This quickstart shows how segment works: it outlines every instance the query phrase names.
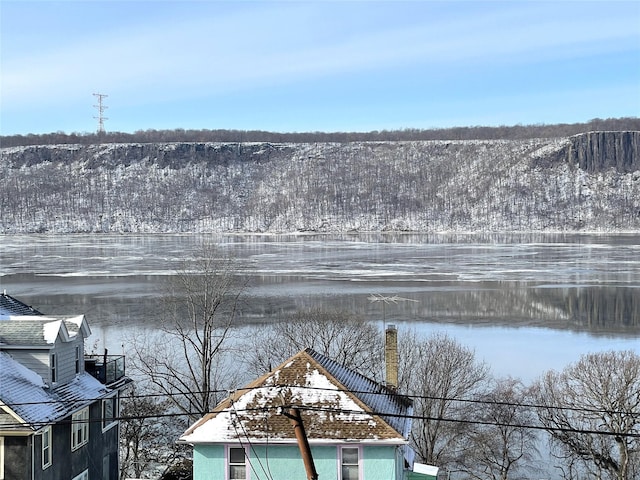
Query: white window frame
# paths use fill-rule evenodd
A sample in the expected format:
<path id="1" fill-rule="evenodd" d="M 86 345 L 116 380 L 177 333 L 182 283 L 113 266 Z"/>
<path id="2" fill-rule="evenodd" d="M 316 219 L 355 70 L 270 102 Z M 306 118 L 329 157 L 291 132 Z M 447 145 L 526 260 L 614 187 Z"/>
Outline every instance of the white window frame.
<path id="1" fill-rule="evenodd" d="M 363 463 L 362 461 L 363 457 L 362 446 L 358 445 L 353 445 L 349 446 L 343 445 L 338 447 L 339 465 L 339 471 L 338 480 L 344 480 L 343 475 L 343 451 L 347 449 L 352 449 L 357 451 L 358 457 L 357 463 L 358 479 L 359 480 L 363 479 Z M 353 464 L 346 464 L 349 465 L 355 465 Z"/>
<path id="2" fill-rule="evenodd" d="M 119 399 L 117 390 L 115 394 L 107 398 L 102 399 L 101 404 L 102 432 L 106 431 L 118 424 L 119 410 Z M 109 423 L 107 423 L 107 417 L 105 413 L 106 409 L 105 406 L 110 403 L 113 407 L 113 410 L 109 419 Z"/>
<path id="3" fill-rule="evenodd" d="M 58 379 L 57 364 L 57 357 L 55 352 L 50 353 L 50 363 L 51 381 L 52 383 L 56 383 Z"/>
<path id="4" fill-rule="evenodd" d="M 247 448 L 239 445 L 228 445 L 226 451 L 226 479 L 231 480 L 231 466 L 236 465 L 242 465 L 237 463 L 231 464 L 231 449 L 239 449 L 244 451 L 245 480 L 250 480 L 250 469 L 249 456 Z"/>
<path id="5" fill-rule="evenodd" d="M 89 442 L 89 407 L 86 407 L 72 415 L 71 434 L 71 449 L 73 452 Z"/>
<path id="6" fill-rule="evenodd" d="M 42 469 L 44 470 L 49 467 L 52 463 L 52 431 L 51 426 L 47 426 L 41 433 L 41 443 L 42 465 Z"/>
<path id="7" fill-rule="evenodd" d="M 81 357 L 80 346 L 76 346 L 75 349 L 75 373 L 77 374 L 81 373 Z"/>
<path id="8" fill-rule="evenodd" d="M 89 479 L 88 470 L 89 469 L 85 470 L 81 473 L 73 478 L 72 480 L 87 480 Z"/>
<path id="9" fill-rule="evenodd" d="M 5 478 L 5 459 L 4 436 L 0 436 L 0 480 L 4 480 Z"/>

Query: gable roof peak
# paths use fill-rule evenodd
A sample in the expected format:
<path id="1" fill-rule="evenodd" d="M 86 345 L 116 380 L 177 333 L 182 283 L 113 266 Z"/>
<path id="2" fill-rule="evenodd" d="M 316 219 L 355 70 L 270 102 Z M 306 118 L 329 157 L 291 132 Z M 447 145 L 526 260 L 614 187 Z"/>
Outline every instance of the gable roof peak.
<path id="1" fill-rule="evenodd" d="M 234 392 L 211 412 L 190 427 L 180 439 L 185 443 L 223 443 L 240 440 L 240 434 L 249 435 L 251 441 L 295 441 L 295 434 L 287 418 L 279 413 L 284 409 L 297 408 L 302 411 L 310 443 L 351 441 L 368 442 L 389 442 L 397 444 L 406 444 L 410 425 L 410 402 L 405 396 L 403 401 L 396 400 L 397 394 L 307 347 L 297 353 L 266 374 L 256 379 L 245 387 Z"/>

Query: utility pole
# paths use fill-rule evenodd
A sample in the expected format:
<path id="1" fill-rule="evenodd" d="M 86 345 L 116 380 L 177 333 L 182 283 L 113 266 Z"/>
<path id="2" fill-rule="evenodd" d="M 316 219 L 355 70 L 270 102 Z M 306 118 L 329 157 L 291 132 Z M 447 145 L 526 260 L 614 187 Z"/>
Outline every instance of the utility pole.
<path id="1" fill-rule="evenodd" d="M 288 417 L 294 429 L 295 434 L 304 464 L 308 480 L 318 480 L 318 475 L 315 466 L 306 434 L 299 409 L 295 408 L 290 408 L 288 412 L 284 412 L 284 416 Z"/>
<path id="2" fill-rule="evenodd" d="M 98 110 L 98 116 L 94 116 L 93 118 L 98 120 L 98 129 L 97 131 L 98 135 L 105 134 L 104 121 L 108 119 L 108 118 L 104 116 L 104 112 L 108 107 L 103 104 L 103 99 L 109 95 L 97 93 L 92 94 L 97 98 L 98 104 L 93 106 Z"/>

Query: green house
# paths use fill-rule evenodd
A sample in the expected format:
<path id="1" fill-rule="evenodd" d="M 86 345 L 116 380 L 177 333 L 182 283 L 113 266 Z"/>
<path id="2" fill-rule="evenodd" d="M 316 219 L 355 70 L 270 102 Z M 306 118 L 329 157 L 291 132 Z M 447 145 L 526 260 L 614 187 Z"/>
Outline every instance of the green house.
<path id="1" fill-rule="evenodd" d="M 187 430 L 179 440 L 193 446 L 193 480 L 257 480 L 313 478 L 314 472 L 320 480 L 407 480 L 411 478 L 430 478 L 413 471 L 413 452 L 407 443 L 411 425 L 412 401 L 385 386 L 371 380 L 310 349 L 298 353 L 267 374 L 235 392 Z M 301 425 L 292 417 L 291 412 L 298 412 Z"/>

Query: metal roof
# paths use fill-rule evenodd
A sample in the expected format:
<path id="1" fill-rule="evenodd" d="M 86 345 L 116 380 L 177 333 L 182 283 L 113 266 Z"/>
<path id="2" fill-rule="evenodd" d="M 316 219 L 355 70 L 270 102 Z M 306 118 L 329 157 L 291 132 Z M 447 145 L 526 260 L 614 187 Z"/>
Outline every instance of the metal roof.
<path id="1" fill-rule="evenodd" d="M 305 351 L 315 359 L 336 379 L 373 411 L 378 413 L 387 423 L 404 436 L 408 437 L 412 423 L 409 417 L 413 413 L 412 401 L 408 398 L 383 385 L 368 378 L 309 348 Z"/>

